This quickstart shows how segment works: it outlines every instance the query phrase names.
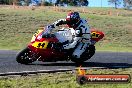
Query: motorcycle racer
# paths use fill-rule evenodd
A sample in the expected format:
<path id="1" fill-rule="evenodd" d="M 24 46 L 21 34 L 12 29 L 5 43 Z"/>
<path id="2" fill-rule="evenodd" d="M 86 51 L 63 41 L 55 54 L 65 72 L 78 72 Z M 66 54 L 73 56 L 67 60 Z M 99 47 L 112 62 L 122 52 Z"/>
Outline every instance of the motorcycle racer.
<path id="1" fill-rule="evenodd" d="M 79 13 L 77 12 L 70 12 L 65 19 L 61 19 L 48 26 L 47 27 L 46 33 L 47 33 L 57 26 L 65 24 L 67 24 L 69 28 L 73 28 L 75 31 L 75 38 L 74 36 L 72 44 L 70 41 L 68 44 L 63 45 L 63 48 L 66 49 L 74 48 L 74 51 L 72 55 L 74 58 L 80 58 L 80 57 L 84 51 L 88 48 L 91 43 L 91 35 L 89 26 L 86 20 L 80 17 Z"/>

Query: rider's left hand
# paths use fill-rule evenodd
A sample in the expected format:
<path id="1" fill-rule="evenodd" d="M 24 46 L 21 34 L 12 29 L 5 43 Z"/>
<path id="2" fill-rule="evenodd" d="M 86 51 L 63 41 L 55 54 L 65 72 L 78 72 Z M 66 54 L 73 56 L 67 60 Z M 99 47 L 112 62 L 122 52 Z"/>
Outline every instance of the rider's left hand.
<path id="1" fill-rule="evenodd" d="M 53 28 L 55 28 L 54 25 L 49 25 L 44 29 L 46 29 L 45 32 L 45 34 L 47 34 L 52 31 Z"/>

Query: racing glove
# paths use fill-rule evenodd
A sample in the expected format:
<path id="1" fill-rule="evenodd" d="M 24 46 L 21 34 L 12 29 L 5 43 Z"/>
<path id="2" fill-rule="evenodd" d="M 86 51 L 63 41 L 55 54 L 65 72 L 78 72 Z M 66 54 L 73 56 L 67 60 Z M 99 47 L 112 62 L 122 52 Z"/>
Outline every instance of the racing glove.
<path id="1" fill-rule="evenodd" d="M 45 34 L 47 34 L 51 32 L 54 27 L 55 29 L 54 25 L 49 25 L 47 26 L 46 26 L 45 30 Z"/>

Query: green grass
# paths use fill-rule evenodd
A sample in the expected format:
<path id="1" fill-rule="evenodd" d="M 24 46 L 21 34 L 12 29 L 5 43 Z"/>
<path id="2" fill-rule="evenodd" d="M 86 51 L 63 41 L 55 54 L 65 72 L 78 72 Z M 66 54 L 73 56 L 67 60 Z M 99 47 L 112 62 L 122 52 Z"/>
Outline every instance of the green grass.
<path id="1" fill-rule="evenodd" d="M 77 8 L 73 7 L 65 8 L 59 8 L 59 10 L 55 11 L 56 10 L 52 7 L 37 8 L 34 10 L 32 10 L 28 8 L 21 8 L 23 7 L 17 8 L 11 8 L 7 7 L 3 8 L 0 8 L 0 38 L 0 49 L 21 49 L 25 47 L 30 41 L 31 37 L 38 27 L 50 24 L 57 20 L 61 18 L 65 18 L 69 10 L 79 11 L 81 15 L 81 17 L 88 19 L 90 24 L 91 28 L 95 28 L 100 30 L 104 32 L 106 34 L 105 35 L 104 39 L 97 44 L 97 50 L 114 51 L 126 51 L 131 52 L 132 50 L 132 12 L 121 9 L 117 10 L 111 8 Z M 112 14 L 110 16 L 108 13 L 110 10 Z M 83 9 L 87 13 L 82 13 Z M 119 16 L 115 15 L 118 13 Z"/>
<path id="2" fill-rule="evenodd" d="M 110 83 L 104 84 L 106 83 L 100 84 L 91 84 L 79 85 L 76 80 L 77 75 L 76 71 L 75 73 L 67 72 L 63 72 L 65 73 L 54 73 L 46 74 L 42 74 L 27 76 L 12 76 L 0 77 L 0 88 L 114 88 L 112 87 L 117 88 L 131 88 L 132 84 L 132 82 L 128 83 Z M 86 74 L 130 74 L 132 77 L 132 69 L 128 68 L 127 70 L 125 69 L 110 69 L 112 70 L 106 69 L 93 69 L 87 70 Z"/>

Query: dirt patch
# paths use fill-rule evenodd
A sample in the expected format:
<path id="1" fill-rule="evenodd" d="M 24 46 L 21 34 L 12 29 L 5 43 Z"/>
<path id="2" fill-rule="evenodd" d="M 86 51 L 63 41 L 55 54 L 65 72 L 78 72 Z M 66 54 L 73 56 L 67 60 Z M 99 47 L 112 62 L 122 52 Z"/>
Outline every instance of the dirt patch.
<path id="1" fill-rule="evenodd" d="M 132 24 L 127 24 L 123 27 L 127 29 L 128 29 L 132 31 Z"/>

